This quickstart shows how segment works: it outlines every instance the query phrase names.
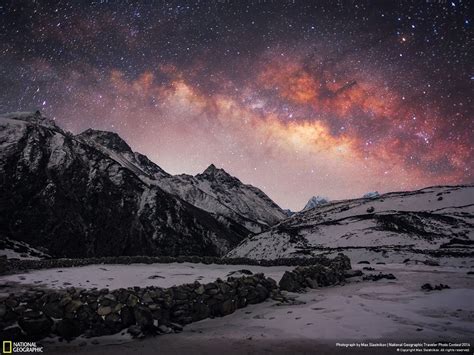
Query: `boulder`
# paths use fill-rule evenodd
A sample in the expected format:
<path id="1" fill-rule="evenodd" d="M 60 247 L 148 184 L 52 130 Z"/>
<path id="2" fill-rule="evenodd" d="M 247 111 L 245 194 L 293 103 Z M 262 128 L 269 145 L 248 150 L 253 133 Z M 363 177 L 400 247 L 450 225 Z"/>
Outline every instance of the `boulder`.
<path id="1" fill-rule="evenodd" d="M 97 313 L 101 316 L 105 316 L 111 313 L 112 312 L 112 308 L 109 306 L 100 306 L 97 311 Z"/>
<path id="2" fill-rule="evenodd" d="M 344 273 L 344 277 L 347 278 L 349 278 L 361 276 L 363 275 L 363 272 L 360 270 L 346 270 Z"/>
<path id="3" fill-rule="evenodd" d="M 138 306 L 133 309 L 136 322 L 136 324 L 143 330 L 141 331 L 150 330 L 153 328 L 153 317 L 151 312 L 148 308 L 140 306 Z"/>
<path id="4" fill-rule="evenodd" d="M 60 307 L 59 303 L 55 302 L 50 302 L 52 303 L 46 303 L 43 307 L 43 309 L 42 309 L 45 314 L 52 318 L 62 318 L 64 313 L 62 308 Z"/>
<path id="5" fill-rule="evenodd" d="M 279 284 L 280 289 L 287 291 L 294 292 L 299 290 L 303 287 L 302 286 L 298 281 L 296 276 L 294 272 L 289 271 L 285 271 L 285 272 L 280 281 Z"/>
<path id="6" fill-rule="evenodd" d="M 120 314 L 122 323 L 124 327 L 128 327 L 135 324 L 135 318 L 133 310 L 130 307 L 126 306 L 122 308 L 121 307 Z"/>
<path id="7" fill-rule="evenodd" d="M 80 335 L 81 331 L 79 323 L 75 320 L 67 319 L 63 319 L 61 320 L 55 324 L 55 332 L 60 336 L 67 340 L 73 339 L 74 338 Z"/>
<path id="8" fill-rule="evenodd" d="M 45 335 L 50 333 L 53 322 L 50 318 L 45 315 L 40 316 L 35 318 L 31 318 L 21 317 L 18 322 L 19 326 L 21 327 L 23 331 L 29 335 Z"/>

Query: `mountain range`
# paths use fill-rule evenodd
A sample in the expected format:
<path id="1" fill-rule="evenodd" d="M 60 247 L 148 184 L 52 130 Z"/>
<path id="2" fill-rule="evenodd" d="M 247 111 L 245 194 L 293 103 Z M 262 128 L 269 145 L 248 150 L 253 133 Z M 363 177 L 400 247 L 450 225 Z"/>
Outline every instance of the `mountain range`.
<path id="1" fill-rule="evenodd" d="M 286 217 L 284 211 L 259 189 L 243 183 L 223 170 L 211 165 L 200 175 L 170 175 L 142 154 L 133 151 L 127 143 L 115 133 L 89 129 L 77 135 L 64 131 L 51 120 L 44 117 L 38 112 L 19 112 L 0 116 L 0 236 L 41 248 L 51 256 L 78 257 L 125 255 L 222 255 L 249 235 L 263 231 Z"/>
<path id="2" fill-rule="evenodd" d="M 399 262 L 414 254 L 444 252 L 463 253 L 474 245 L 474 185 L 436 186 L 416 191 L 396 192 L 383 194 L 369 193 L 359 199 L 331 201 L 321 197 L 312 197 L 303 210 L 297 213 L 282 209 L 258 188 L 244 183 L 212 164 L 199 175 L 171 175 L 141 153 L 136 152 L 116 133 L 89 129 L 76 135 L 62 129 L 38 112 L 20 112 L 0 115 L 0 246 L 11 258 L 29 254 L 35 257 L 88 257 L 130 255 L 188 255 L 242 257 L 258 259 L 272 259 L 286 257 L 302 257 L 343 252 L 355 260 L 391 260 Z"/>

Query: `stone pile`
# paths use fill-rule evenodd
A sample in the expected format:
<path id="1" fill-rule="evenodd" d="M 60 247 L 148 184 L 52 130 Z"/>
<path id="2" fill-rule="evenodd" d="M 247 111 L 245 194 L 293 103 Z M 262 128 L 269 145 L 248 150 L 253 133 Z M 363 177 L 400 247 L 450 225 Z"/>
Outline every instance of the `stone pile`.
<path id="1" fill-rule="evenodd" d="M 397 279 L 396 278 L 393 274 L 390 273 L 386 274 L 380 272 L 377 274 L 373 274 L 365 275 L 363 278 L 364 281 L 378 281 L 382 279 L 393 280 Z"/>
<path id="2" fill-rule="evenodd" d="M 438 285 L 432 286 L 430 283 L 426 283 L 421 286 L 421 289 L 425 291 L 440 291 L 444 289 L 450 289 L 450 286 L 441 283 Z"/>
<path id="3" fill-rule="evenodd" d="M 351 266 L 349 258 L 341 254 L 340 254 L 327 265 L 320 264 L 306 267 L 298 267 L 291 271 L 286 271 L 279 283 L 280 289 L 285 291 L 296 292 L 308 287 L 311 288 L 323 287 L 337 284 L 345 280 L 347 270 L 351 270 Z"/>
<path id="4" fill-rule="evenodd" d="M 91 337 L 114 334 L 126 329 L 133 336 L 138 337 L 149 334 L 160 334 L 181 331 L 183 325 L 211 317 L 225 316 L 245 306 L 262 302 L 269 298 L 285 303 L 290 300 L 279 291 L 298 291 L 306 287 L 322 287 L 340 283 L 347 277 L 354 276 L 349 258 L 342 254 L 332 259 L 322 257 L 317 259 L 318 264 L 310 266 L 298 266 L 294 271 L 285 273 L 279 285 L 272 279 L 261 274 L 239 277 L 229 277 L 224 281 L 220 279 L 207 284 L 197 282 L 164 289 L 157 287 L 135 287 L 114 290 L 104 289 L 79 289 L 72 287 L 62 290 L 48 290 L 32 288 L 25 292 L 12 294 L 0 301 L 0 338 L 28 341 L 37 340 L 53 335 L 69 340 L 81 335 Z M 85 265 L 81 259 L 62 259 L 60 260 L 44 260 L 22 265 L 50 267 L 88 265 L 91 259 L 87 259 Z M 158 258 L 140 257 L 107 258 L 110 263 L 135 263 L 139 262 L 156 263 Z M 176 258 L 162 257 L 160 262 L 216 262 L 214 258 L 196 258 L 192 257 Z M 291 260 L 296 263 L 302 260 L 296 258 Z M 246 270 L 239 270 L 246 274 L 251 273 Z M 303 265 L 311 259 L 304 259 Z M 280 259 L 274 263 L 280 266 Z M 242 263 L 242 259 L 235 259 Z"/>
<path id="5" fill-rule="evenodd" d="M 115 257 L 85 258 L 69 259 L 54 259 L 32 260 L 8 259 L 4 257 L 0 257 L 0 274 L 14 273 L 26 270 L 55 268 L 74 267 L 98 264 L 126 264 L 141 263 L 145 264 L 162 263 L 182 263 L 186 262 L 193 263 L 213 264 L 236 265 L 282 266 L 308 266 L 316 264 L 329 265 L 333 263 L 333 259 L 321 256 L 310 258 L 284 258 L 269 260 L 260 260 L 244 258 L 223 258 L 217 257 L 183 256 L 176 257 L 166 256 L 158 256 L 154 257 L 148 256 L 117 256 Z M 350 269 L 350 262 L 347 257 L 344 263 L 348 263 Z"/>
<path id="6" fill-rule="evenodd" d="M 145 334 L 167 333 L 181 330 L 182 325 L 207 318 L 227 315 L 247 305 L 262 302 L 272 295 L 278 293 L 277 284 L 273 279 L 267 278 L 262 274 L 237 278 L 230 277 L 225 281 L 219 279 L 207 284 L 194 283 L 164 289 L 156 287 L 119 289 L 115 290 L 101 289 L 80 290 L 73 288 L 62 290 L 38 290 L 12 295 L 0 302 L 0 326 L 3 330 L 1 339 L 30 340 L 38 340 L 50 335 L 57 335 L 65 339 L 71 339 L 80 335 L 88 337 L 113 334 L 125 329 L 134 336 Z"/>

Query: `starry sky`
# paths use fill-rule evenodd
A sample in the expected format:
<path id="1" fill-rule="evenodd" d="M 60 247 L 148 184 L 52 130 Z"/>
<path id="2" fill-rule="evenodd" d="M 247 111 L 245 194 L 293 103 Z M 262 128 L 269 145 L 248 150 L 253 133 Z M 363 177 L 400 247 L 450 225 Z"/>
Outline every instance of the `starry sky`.
<path id="1" fill-rule="evenodd" d="M 118 132 L 135 150 L 143 153 L 170 173 L 200 173 L 211 163 L 262 189 L 282 207 L 300 210 L 311 196 L 320 195 L 333 199 L 358 197 L 369 191 L 383 192 L 418 188 L 439 184 L 473 183 L 474 153 L 472 4 L 468 1 L 431 0 L 419 1 L 320 1 L 284 0 L 135 1 L 117 0 L 83 1 L 1 0 L 0 5 L 0 111 L 40 110 L 67 130 L 77 133 L 90 127 Z"/>

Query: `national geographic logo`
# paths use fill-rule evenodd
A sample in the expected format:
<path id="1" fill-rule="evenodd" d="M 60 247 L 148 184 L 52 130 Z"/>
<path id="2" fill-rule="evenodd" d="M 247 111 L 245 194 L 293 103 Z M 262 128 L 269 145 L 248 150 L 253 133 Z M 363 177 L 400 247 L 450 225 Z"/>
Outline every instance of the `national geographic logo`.
<path id="1" fill-rule="evenodd" d="M 23 353 L 42 353 L 43 351 L 43 346 L 39 346 L 34 342 L 19 342 L 7 341 L 3 341 L 2 348 L 2 354 Z"/>

